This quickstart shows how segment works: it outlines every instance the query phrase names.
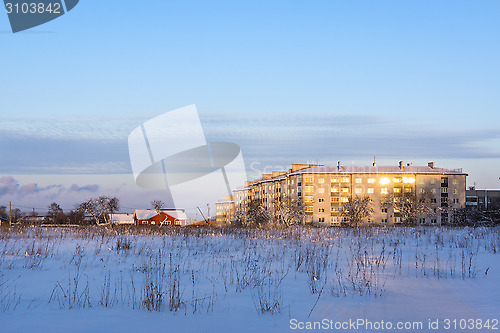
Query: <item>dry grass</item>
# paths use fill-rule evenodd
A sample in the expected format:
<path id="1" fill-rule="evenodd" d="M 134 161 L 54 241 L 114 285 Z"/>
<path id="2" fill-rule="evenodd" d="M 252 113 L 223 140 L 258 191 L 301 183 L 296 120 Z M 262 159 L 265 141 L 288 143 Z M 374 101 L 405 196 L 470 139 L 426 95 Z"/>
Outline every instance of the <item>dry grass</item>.
<path id="1" fill-rule="evenodd" d="M 477 257 L 483 254 L 498 254 L 500 247 L 499 228 L 379 228 L 353 229 L 297 227 L 285 228 L 248 229 L 205 227 L 201 228 L 145 227 L 105 227 L 60 228 L 21 227 L 0 229 L 0 311 L 13 311 L 21 305 L 19 280 L 5 278 L 3 272 L 28 270 L 41 271 L 48 264 L 65 272 L 54 283 L 47 301 L 61 308 L 85 308 L 99 306 L 105 308 L 124 306 L 150 311 L 167 311 L 187 314 L 212 312 L 218 307 L 223 309 L 225 300 L 233 295 L 248 294 L 257 313 L 278 315 L 283 313 L 294 295 L 288 295 L 287 285 L 300 281 L 311 297 L 311 314 L 320 299 L 326 297 L 378 297 L 384 295 L 386 280 L 401 277 L 447 279 L 473 279 L 486 277 L 488 268 L 478 266 Z"/>

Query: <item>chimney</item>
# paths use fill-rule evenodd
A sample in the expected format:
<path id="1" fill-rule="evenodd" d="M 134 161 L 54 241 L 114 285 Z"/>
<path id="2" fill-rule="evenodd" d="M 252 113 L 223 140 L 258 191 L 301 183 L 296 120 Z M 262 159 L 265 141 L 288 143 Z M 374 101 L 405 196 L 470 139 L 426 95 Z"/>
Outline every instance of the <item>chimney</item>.
<path id="1" fill-rule="evenodd" d="M 435 163 L 433 162 L 429 162 L 428 165 L 431 169 L 435 169 Z"/>
<path id="2" fill-rule="evenodd" d="M 399 167 L 402 171 L 403 169 L 403 161 L 400 161 L 399 163 Z"/>
<path id="3" fill-rule="evenodd" d="M 338 161 L 338 171 L 342 170 L 341 169 L 341 161 Z"/>

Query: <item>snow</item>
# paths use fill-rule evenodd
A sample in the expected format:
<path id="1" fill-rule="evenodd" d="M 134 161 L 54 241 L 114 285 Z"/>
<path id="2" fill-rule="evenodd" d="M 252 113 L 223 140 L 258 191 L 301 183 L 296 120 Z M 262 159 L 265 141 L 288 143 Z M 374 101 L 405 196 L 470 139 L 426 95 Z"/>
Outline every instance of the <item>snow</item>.
<path id="1" fill-rule="evenodd" d="M 328 321 L 335 323 L 362 320 L 377 322 L 423 322 L 423 329 L 402 331 L 436 332 L 428 328 L 428 322 L 439 319 L 442 331 L 444 319 L 500 319 L 500 247 L 499 228 L 454 229 L 440 228 L 378 228 L 358 230 L 334 228 L 242 229 L 197 228 L 134 228 L 97 227 L 93 228 L 24 228 L 0 231 L 0 332 L 131 332 L 135 331 L 274 332 L 307 331 L 298 329 L 297 322 L 305 325 Z M 356 332 L 374 332 L 361 326 Z M 341 329 L 332 331 L 349 332 L 354 330 Z"/>

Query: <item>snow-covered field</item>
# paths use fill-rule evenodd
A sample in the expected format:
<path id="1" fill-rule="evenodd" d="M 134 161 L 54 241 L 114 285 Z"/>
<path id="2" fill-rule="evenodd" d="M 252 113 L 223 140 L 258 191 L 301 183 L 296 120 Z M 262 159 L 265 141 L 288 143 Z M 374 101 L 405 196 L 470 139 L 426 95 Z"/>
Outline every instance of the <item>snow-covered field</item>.
<path id="1" fill-rule="evenodd" d="M 297 227 L 285 229 L 154 228 L 146 229 L 95 228 L 25 228 L 0 230 L 0 332 L 234 332 L 282 332 L 305 331 L 309 328 L 340 332 L 371 332 L 398 331 L 405 332 L 467 332 L 500 331 L 500 228 L 482 228 L 471 229 L 429 228 L 395 228 L 349 229 Z"/>

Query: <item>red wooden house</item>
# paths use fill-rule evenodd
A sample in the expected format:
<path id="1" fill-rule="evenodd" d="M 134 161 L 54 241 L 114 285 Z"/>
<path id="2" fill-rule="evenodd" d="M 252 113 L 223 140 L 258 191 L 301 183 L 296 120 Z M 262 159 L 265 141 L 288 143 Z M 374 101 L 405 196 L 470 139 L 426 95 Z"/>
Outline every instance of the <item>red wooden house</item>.
<path id="1" fill-rule="evenodd" d="M 169 209 L 161 210 L 159 215 L 156 210 L 148 209 L 136 209 L 134 212 L 134 220 L 136 225 L 169 225 L 184 226 L 186 225 L 187 217 L 183 210 Z"/>

